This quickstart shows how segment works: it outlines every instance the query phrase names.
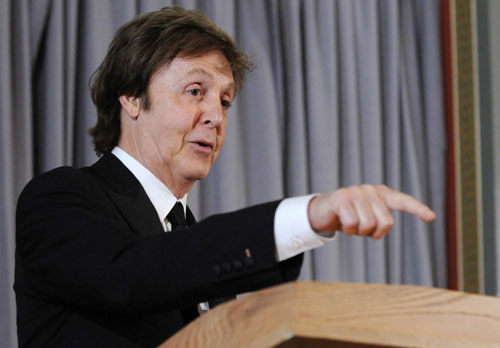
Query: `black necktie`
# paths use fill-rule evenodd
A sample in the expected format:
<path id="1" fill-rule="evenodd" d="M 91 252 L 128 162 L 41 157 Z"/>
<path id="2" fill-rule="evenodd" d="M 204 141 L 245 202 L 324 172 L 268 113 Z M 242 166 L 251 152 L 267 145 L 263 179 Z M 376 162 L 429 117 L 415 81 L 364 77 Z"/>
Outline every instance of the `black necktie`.
<path id="1" fill-rule="evenodd" d="M 184 212 L 184 208 L 180 202 L 177 202 L 171 210 L 167 216 L 168 221 L 170 222 L 172 227 L 172 231 L 185 228 L 187 227 L 187 223 Z"/>
<path id="2" fill-rule="evenodd" d="M 182 229 L 187 227 L 187 223 L 182 204 L 178 201 L 171 210 L 167 216 L 167 219 L 170 223 L 173 231 Z M 186 325 L 193 320 L 199 316 L 199 314 L 196 306 L 189 306 L 181 310 L 181 315 L 183 319 L 184 324 Z M 190 219 L 194 221 L 194 218 Z M 191 222 L 191 224 L 195 222 Z"/>

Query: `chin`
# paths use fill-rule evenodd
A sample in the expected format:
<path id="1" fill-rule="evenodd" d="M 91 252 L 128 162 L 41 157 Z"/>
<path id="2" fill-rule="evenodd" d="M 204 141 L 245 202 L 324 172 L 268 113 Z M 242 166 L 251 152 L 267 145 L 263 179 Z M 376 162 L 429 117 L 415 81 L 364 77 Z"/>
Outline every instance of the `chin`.
<path id="1" fill-rule="evenodd" d="M 207 177 L 210 171 L 210 169 L 204 169 L 206 170 L 192 171 L 186 175 L 185 176 L 188 180 L 192 181 L 196 181 L 204 179 Z"/>
<path id="2" fill-rule="evenodd" d="M 202 160 L 192 160 L 185 163 L 181 170 L 184 178 L 191 181 L 195 181 L 203 179 L 207 177 L 211 169 L 214 160 L 208 160 L 206 157 Z"/>

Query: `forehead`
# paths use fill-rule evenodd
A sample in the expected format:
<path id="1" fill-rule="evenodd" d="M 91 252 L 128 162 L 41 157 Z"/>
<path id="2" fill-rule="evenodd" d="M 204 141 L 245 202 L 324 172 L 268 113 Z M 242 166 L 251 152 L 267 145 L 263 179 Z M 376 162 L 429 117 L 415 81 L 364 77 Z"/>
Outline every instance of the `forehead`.
<path id="1" fill-rule="evenodd" d="M 172 83 L 180 83 L 196 77 L 208 79 L 216 83 L 221 87 L 227 89 L 234 89 L 234 79 L 230 65 L 226 57 L 219 51 L 212 51 L 202 55 L 193 57 L 187 56 L 174 58 L 171 62 L 161 67 L 153 76 L 152 81 L 158 79 L 165 79 Z"/>

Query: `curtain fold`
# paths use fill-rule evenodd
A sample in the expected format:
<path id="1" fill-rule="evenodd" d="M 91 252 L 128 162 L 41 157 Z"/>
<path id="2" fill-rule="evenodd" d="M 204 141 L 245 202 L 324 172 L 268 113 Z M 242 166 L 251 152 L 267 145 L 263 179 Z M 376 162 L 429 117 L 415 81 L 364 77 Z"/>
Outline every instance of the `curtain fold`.
<path id="1" fill-rule="evenodd" d="M 15 247 L 14 220 L 17 196 L 21 188 L 33 176 L 33 169 L 32 162 L 22 160 L 33 157 L 31 133 L 33 129 L 31 122 L 32 95 L 29 87 L 31 81 L 29 16 L 28 3 L 23 0 L 15 2 L 7 1 L 0 2 L 0 108 L 1 112 L 0 123 L 0 237 L 0 328 L 0 342 L 5 342 L 8 347 L 17 345 L 17 340 L 15 328 L 15 299 L 12 291 Z"/>
<path id="2" fill-rule="evenodd" d="M 307 254 L 301 276 L 302 280 L 345 281 L 416 284 L 446 287 L 445 208 L 445 158 L 446 152 L 440 40 L 439 0 L 293 0 L 173 1 L 151 0 L 70 1 L 58 0 L 8 0 L 0 2 L 0 106 L 2 113 L 0 121 L 1 146 L 0 153 L 0 229 L 0 322 L 3 346 L 16 347 L 14 295 L 12 289 L 13 275 L 15 203 L 21 189 L 34 175 L 61 165 L 85 166 L 96 160 L 87 130 L 95 123 L 96 113 L 88 91 L 89 78 L 103 58 L 114 31 L 137 14 L 169 5 L 200 9 L 231 34 L 257 64 L 230 111 L 225 147 L 207 179 L 195 185 L 188 198 L 198 220 L 209 215 L 283 197 L 331 190 L 344 186 L 366 183 L 384 184 L 412 195 L 427 203 L 437 212 L 438 220 L 429 226 L 406 214 L 395 213 L 396 226 L 382 241 L 375 241 L 338 234 L 335 241 Z"/>

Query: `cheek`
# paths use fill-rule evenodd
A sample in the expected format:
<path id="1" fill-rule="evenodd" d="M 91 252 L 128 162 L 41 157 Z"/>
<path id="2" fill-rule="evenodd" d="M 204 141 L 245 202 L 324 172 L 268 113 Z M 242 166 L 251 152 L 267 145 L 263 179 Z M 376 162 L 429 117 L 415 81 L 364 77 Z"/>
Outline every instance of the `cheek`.
<path id="1" fill-rule="evenodd" d="M 179 132 L 176 125 L 173 121 L 170 121 L 166 118 L 162 118 L 161 121 L 154 124 L 151 130 L 150 138 L 155 142 L 159 152 L 161 153 L 164 158 L 171 158 L 180 151 L 182 145 L 183 137 Z"/>
<path id="2" fill-rule="evenodd" d="M 171 143 L 171 144 L 181 142 L 187 133 L 192 129 L 190 120 L 185 114 L 178 110 L 169 110 L 162 118 L 161 123 L 156 131 L 158 133 L 164 138 L 164 141 Z"/>
<path id="3" fill-rule="evenodd" d="M 167 129 L 171 130 L 172 133 L 185 134 L 192 130 L 197 124 L 197 120 L 194 116 L 194 112 L 187 108 L 176 108 L 174 109 L 170 109 L 166 114 L 163 123 L 163 127 Z"/>

